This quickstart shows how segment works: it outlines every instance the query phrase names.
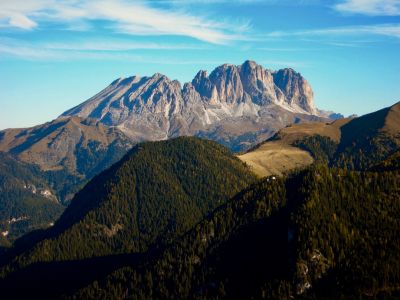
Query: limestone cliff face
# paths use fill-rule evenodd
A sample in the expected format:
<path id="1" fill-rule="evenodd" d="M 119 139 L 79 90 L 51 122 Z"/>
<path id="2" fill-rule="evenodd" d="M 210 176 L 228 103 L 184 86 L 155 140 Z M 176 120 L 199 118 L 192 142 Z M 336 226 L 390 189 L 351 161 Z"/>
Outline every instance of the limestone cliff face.
<path id="1" fill-rule="evenodd" d="M 150 140 L 159 140 L 181 135 L 205 135 L 216 130 L 231 138 L 238 135 L 255 134 L 260 131 L 271 132 L 292 122 L 299 122 L 318 118 L 319 111 L 314 106 L 312 89 L 305 79 L 298 73 L 290 69 L 286 69 L 273 72 L 252 61 L 247 61 L 238 66 L 227 64 L 219 66 L 208 75 L 206 71 L 199 71 L 192 81 L 181 86 L 179 82 L 157 73 L 150 77 L 141 77 L 135 76 L 114 81 L 111 85 L 90 99 L 74 108 L 65 112 L 62 116 L 78 116 L 84 118 L 93 118 L 108 126 L 116 126 L 135 141 Z"/>
<path id="2" fill-rule="evenodd" d="M 290 106 L 295 109 L 301 109 L 311 114 L 317 115 L 317 110 L 314 104 L 313 97 L 313 92 L 311 87 L 308 83 L 300 74 L 296 72 L 292 69 L 283 69 L 273 73 L 273 79 L 276 86 L 282 91 L 285 96 L 285 102 Z"/>
<path id="3" fill-rule="evenodd" d="M 307 81 L 298 73 L 291 69 L 285 69 L 273 72 L 266 69 L 252 61 L 247 61 L 239 66 L 225 64 L 217 68 L 208 76 L 206 71 L 200 71 L 193 80 L 192 83 L 196 90 L 208 103 L 213 104 L 227 103 L 230 104 L 239 104 L 242 102 L 249 102 L 261 106 L 273 104 L 279 105 L 288 110 L 295 112 L 316 115 L 318 114 L 313 101 L 313 93 L 311 88 Z"/>

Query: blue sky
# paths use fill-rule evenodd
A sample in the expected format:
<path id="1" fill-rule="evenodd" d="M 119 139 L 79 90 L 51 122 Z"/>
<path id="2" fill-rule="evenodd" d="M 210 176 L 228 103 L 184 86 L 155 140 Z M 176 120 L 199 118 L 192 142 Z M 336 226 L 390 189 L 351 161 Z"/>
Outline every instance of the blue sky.
<path id="1" fill-rule="evenodd" d="M 400 101 L 400 0 L 305 0 L 301 1 L 277 0 L 178 0 L 172 1 L 76 0 L 0 0 L 0 129 L 15 127 L 26 127 L 50 121 L 66 110 L 82 102 L 101 90 L 116 78 L 134 75 L 150 75 L 159 72 L 182 82 L 190 81 L 199 69 L 211 70 L 223 63 L 240 64 L 250 58 L 270 69 L 291 67 L 303 74 L 313 87 L 316 105 L 320 108 L 340 112 L 346 115 L 367 113 Z"/>

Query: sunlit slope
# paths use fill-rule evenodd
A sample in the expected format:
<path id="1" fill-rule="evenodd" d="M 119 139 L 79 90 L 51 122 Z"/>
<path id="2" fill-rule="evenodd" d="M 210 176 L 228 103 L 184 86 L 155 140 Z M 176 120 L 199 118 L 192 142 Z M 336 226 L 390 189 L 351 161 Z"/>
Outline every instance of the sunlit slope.
<path id="1" fill-rule="evenodd" d="M 291 170 L 298 168 L 302 168 L 313 163 L 313 158 L 308 152 L 278 141 L 263 143 L 261 146 L 254 150 L 239 156 L 238 157 L 247 164 L 256 175 L 262 177 L 272 175 L 281 175 Z"/>
<path id="2" fill-rule="evenodd" d="M 272 138 L 261 144 L 257 147 L 244 154 L 237 156 L 249 166 L 256 175 L 263 177 L 263 176 L 276 175 L 280 176 L 296 169 L 301 169 L 313 163 L 314 159 L 311 153 L 295 146 L 300 141 L 308 137 L 317 135 L 326 137 L 336 142 L 340 142 L 341 133 L 340 128 L 352 119 L 340 119 L 331 123 L 319 122 L 313 122 L 293 125 L 282 129 Z"/>
<path id="3" fill-rule="evenodd" d="M 311 122 L 289 126 L 280 130 L 275 136 L 244 154 L 237 156 L 243 161 L 259 176 L 280 175 L 312 164 L 315 160 L 326 163 L 332 166 L 336 166 L 359 170 L 366 170 L 374 166 L 400 149 L 400 102 L 392 106 L 357 118 L 350 118 L 337 120 L 331 123 L 319 122 Z"/>

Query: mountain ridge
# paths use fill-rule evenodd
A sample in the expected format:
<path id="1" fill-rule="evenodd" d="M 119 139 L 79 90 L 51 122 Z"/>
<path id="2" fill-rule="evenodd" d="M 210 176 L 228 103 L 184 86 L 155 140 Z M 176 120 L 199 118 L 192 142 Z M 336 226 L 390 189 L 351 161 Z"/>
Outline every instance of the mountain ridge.
<path id="1" fill-rule="evenodd" d="M 400 149 L 400 102 L 393 105 L 359 117 L 339 119 L 329 123 L 323 122 L 306 123 L 290 125 L 278 131 L 274 136 L 238 157 L 250 165 L 259 176 L 272 175 L 282 175 L 282 173 L 289 172 L 298 167 L 303 168 L 311 164 L 315 161 L 324 161 L 332 166 L 344 167 L 357 170 L 367 170 L 388 157 Z"/>
<path id="2" fill-rule="evenodd" d="M 74 198 L 63 214 L 45 234 L 46 240 L 39 241 L 36 248 L 29 250 L 41 253 L 46 249 L 46 260 L 63 260 L 78 259 L 115 254 L 144 252 L 155 242 L 167 242 L 186 231 L 217 207 L 224 203 L 235 194 L 257 179 L 247 167 L 224 147 L 214 142 L 191 137 L 180 137 L 169 141 L 148 142 L 137 145 L 121 160 L 91 180 Z M 58 246 L 66 242 L 70 245 L 61 251 Z M 83 240 L 86 248 L 78 244 Z M 22 260 L 16 264 L 26 264 Z M 36 262 L 34 257 L 29 263 Z"/>
<path id="3" fill-rule="evenodd" d="M 70 299 L 126 298 L 161 299 L 192 298 L 200 299 L 225 298 L 310 299 L 352 298 L 374 297 L 391 298 L 399 295 L 398 281 L 400 277 L 399 250 L 399 174 L 400 126 L 397 121 L 400 111 L 397 104 L 364 116 L 339 120 L 329 123 L 307 123 L 288 126 L 253 151 L 273 143 L 298 149 L 312 157 L 311 166 L 306 165 L 281 177 L 274 175 L 257 180 L 247 167 L 221 145 L 194 137 L 181 137 L 164 141 L 139 143 L 121 160 L 95 177 L 80 191 L 60 218 L 51 228 L 22 237 L 0 260 L 0 285 L 3 292 L 15 295 L 36 295 Z"/>
<path id="4" fill-rule="evenodd" d="M 241 65 L 225 64 L 218 67 L 209 74 L 205 71 L 199 71 L 192 81 L 182 84 L 159 73 L 146 77 L 135 76 L 114 80 L 110 85 L 88 100 L 69 110 L 56 119 L 47 123 L 29 128 L 9 129 L 0 131 L 0 151 L 8 153 L 21 162 L 40 167 L 42 177 L 60 203 L 67 204 L 73 196 L 86 182 L 121 158 L 129 149 L 139 142 L 157 140 L 163 140 L 180 136 L 194 136 L 215 141 L 235 152 L 244 151 L 269 138 L 280 129 L 290 124 L 311 121 L 327 121 L 326 115 L 315 108 L 312 89 L 303 77 L 292 69 L 285 69 L 278 71 L 271 71 L 252 61 L 246 61 Z"/>
<path id="5" fill-rule="evenodd" d="M 72 197 L 68 187 L 75 186 L 86 181 L 122 157 L 133 144 L 120 130 L 99 123 L 92 119 L 85 119 L 74 117 L 62 117 L 44 124 L 29 128 L 9 129 L 0 132 L 0 151 L 8 153 L 22 162 L 39 166 L 43 173 L 43 177 L 48 177 L 49 182 L 60 195 L 56 195 L 62 203 Z M 65 187 L 57 181 L 66 181 Z"/>
<path id="6" fill-rule="evenodd" d="M 249 144 L 256 144 L 245 135 L 263 136 L 255 142 L 260 142 L 265 136 L 266 129 L 270 129 L 267 135 L 271 135 L 278 129 L 288 124 L 297 122 L 328 119 L 330 115 L 315 108 L 312 88 L 304 77 L 292 69 L 286 69 L 271 71 L 252 61 L 246 61 L 241 65 L 224 64 L 216 68 L 209 74 L 202 70 L 197 73 L 191 82 L 181 83 L 159 73 L 149 76 L 132 76 L 115 80 L 107 87 L 86 101 L 64 112 L 61 116 L 78 116 L 84 118 L 93 118 L 107 126 L 115 126 L 135 141 L 154 140 L 161 140 L 182 135 L 190 135 L 208 137 L 221 130 L 226 137 L 224 144 L 236 151 L 248 148 Z M 231 141 L 240 134 L 243 141 Z"/>

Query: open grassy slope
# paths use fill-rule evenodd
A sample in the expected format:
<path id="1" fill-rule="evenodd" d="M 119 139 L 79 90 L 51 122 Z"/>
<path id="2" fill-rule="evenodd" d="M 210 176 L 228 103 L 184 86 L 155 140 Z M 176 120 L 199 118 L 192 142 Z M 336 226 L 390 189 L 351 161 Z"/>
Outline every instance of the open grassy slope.
<path id="1" fill-rule="evenodd" d="M 239 159 L 246 163 L 257 176 L 262 177 L 273 175 L 277 175 L 281 176 L 291 170 L 304 167 L 312 164 L 314 160 L 308 152 L 279 141 L 273 141 L 260 145 L 257 149 L 238 156 Z"/>
<path id="2" fill-rule="evenodd" d="M 317 161 L 323 160 L 329 164 L 354 169 L 368 169 L 392 154 L 400 148 L 400 102 L 392 106 L 357 118 L 340 119 L 330 123 L 319 122 L 295 124 L 282 129 L 273 137 L 244 154 L 237 156 L 243 161 L 249 165 L 257 176 L 281 175 L 299 168 L 303 168 Z"/>

